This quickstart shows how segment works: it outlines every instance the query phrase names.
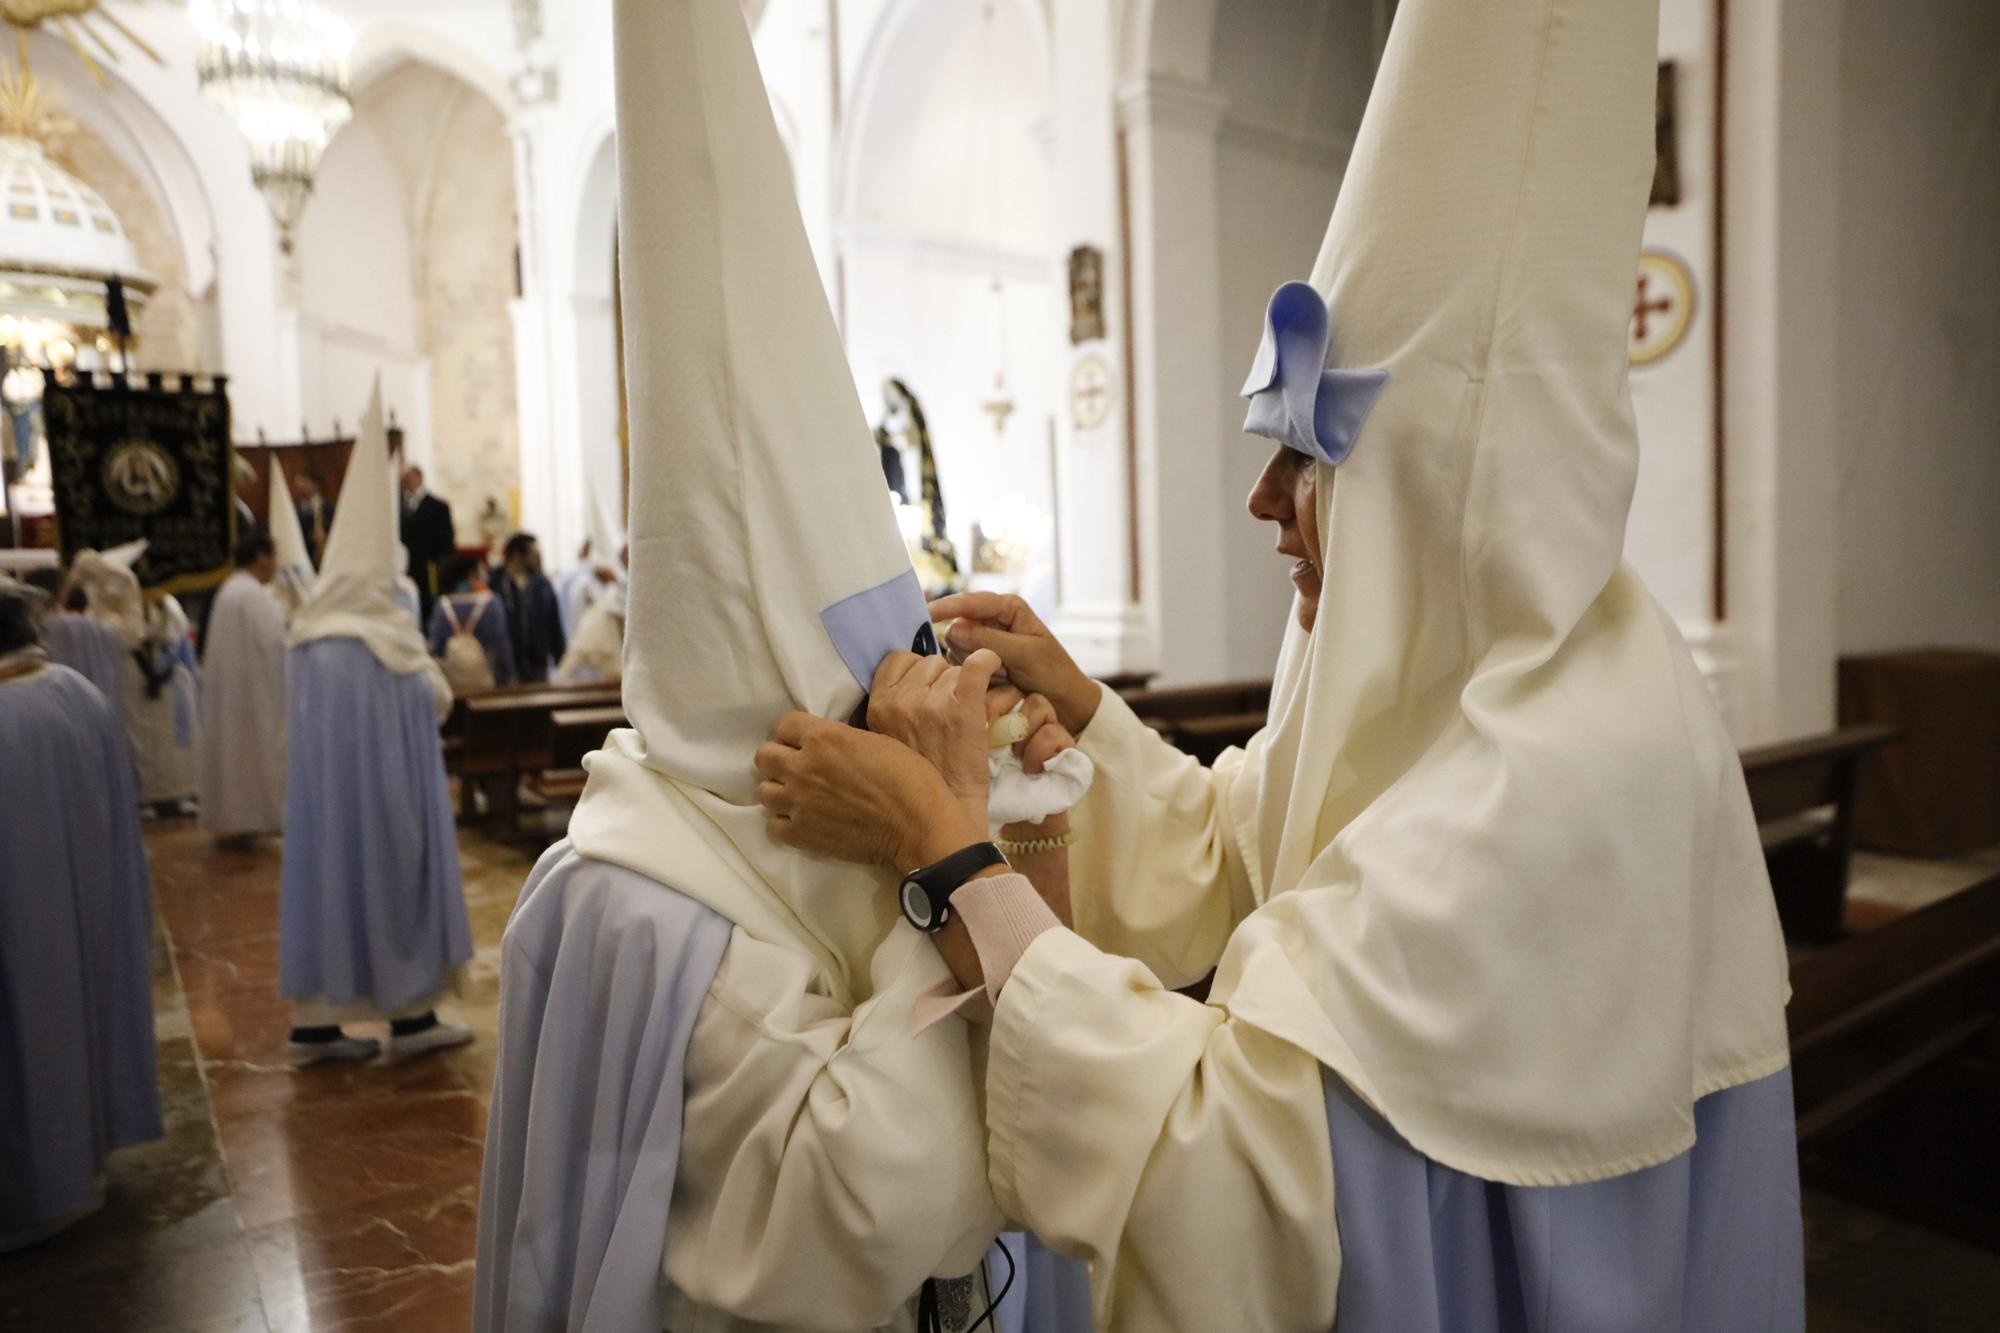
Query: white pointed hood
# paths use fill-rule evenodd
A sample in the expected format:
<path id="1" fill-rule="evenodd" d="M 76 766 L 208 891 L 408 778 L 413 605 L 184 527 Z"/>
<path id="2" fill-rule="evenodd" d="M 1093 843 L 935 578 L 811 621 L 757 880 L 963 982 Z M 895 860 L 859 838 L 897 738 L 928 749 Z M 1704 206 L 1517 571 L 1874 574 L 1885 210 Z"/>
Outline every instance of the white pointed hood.
<path id="1" fill-rule="evenodd" d="M 304 604 L 293 617 L 288 641 L 295 645 L 327 637 L 351 637 L 361 640 L 385 667 L 398 674 L 426 673 L 448 707 L 449 690 L 409 612 L 398 602 L 397 533 L 390 466 L 378 384 L 374 388 L 350 457 L 318 575 Z"/>
<path id="2" fill-rule="evenodd" d="M 143 539 L 102 551 L 86 550 L 77 554 L 69 569 L 68 584 L 82 589 L 87 600 L 86 615 L 114 630 L 126 650 L 136 649 L 146 638 L 144 594 L 132 567 L 143 554 L 148 543 Z"/>
<path id="3" fill-rule="evenodd" d="M 296 613 L 309 594 L 314 577 L 312 564 L 278 452 L 273 451 L 269 456 L 268 527 L 274 544 L 278 570 L 273 582 L 274 593 L 289 615 Z"/>
<path id="4" fill-rule="evenodd" d="M 1318 1055 L 1429 1157 L 1488 1179 L 1540 1185 L 1598 1178 L 1668 1159 L 1692 1143 L 1694 1099 L 1784 1067 L 1785 955 L 1734 749 L 1679 635 L 1620 555 L 1638 455 L 1627 389 L 1626 331 L 1651 170 L 1658 0 L 1402 0 L 1310 288 L 1281 288 L 1250 383 L 1250 429 L 1322 458 L 1317 497 L 1324 584 L 1314 633 L 1289 630 L 1266 729 L 1253 743 L 1234 811 L 1265 905 L 1240 927 L 1213 987 L 1214 1002 Z"/>
<path id="5" fill-rule="evenodd" d="M 615 9 L 622 290 L 632 438 L 631 583 L 622 690 L 634 731 L 619 733 L 590 763 L 590 783 L 570 826 L 578 850 L 662 880 L 717 909 L 754 936 L 811 953 L 844 999 L 867 984 L 867 960 L 898 918 L 876 872 L 819 861 L 771 842 L 755 797 L 754 753 L 781 714 L 796 708 L 834 719 L 850 716 L 882 657 L 929 634 L 928 614 L 881 481 L 875 448 L 806 238 L 789 171 L 740 6 L 733 0 L 622 0 Z"/>

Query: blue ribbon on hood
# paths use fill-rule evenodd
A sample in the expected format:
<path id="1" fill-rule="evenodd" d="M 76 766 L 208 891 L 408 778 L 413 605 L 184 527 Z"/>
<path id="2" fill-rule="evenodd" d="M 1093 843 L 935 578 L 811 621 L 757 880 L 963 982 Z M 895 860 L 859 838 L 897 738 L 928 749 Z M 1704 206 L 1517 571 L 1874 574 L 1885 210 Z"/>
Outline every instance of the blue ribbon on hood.
<path id="1" fill-rule="evenodd" d="M 1279 287 L 1269 302 L 1262 342 L 1241 395 L 1250 401 L 1243 431 L 1269 438 L 1302 454 L 1336 466 L 1347 458 L 1390 373 L 1387 369 L 1351 370 L 1327 368 L 1333 326 L 1325 301 L 1311 284 L 1294 280 Z"/>

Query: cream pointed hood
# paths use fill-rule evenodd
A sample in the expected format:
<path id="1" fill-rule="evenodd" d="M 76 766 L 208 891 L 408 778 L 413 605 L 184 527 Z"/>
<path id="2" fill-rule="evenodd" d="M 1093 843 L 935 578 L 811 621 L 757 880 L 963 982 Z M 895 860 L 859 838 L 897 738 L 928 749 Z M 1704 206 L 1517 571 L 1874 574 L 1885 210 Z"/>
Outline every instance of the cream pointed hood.
<path id="1" fill-rule="evenodd" d="M 796 708 L 834 719 L 851 715 L 881 658 L 930 634 L 927 611 L 882 483 L 875 448 L 805 235 L 790 175 L 740 6 L 733 0 L 620 0 L 615 10 L 622 299 L 632 432 L 631 588 L 623 662 L 624 707 L 633 724 L 590 760 L 590 782 L 570 829 L 583 854 L 634 868 L 714 907 L 758 939 L 792 945 L 818 958 L 834 990 L 851 1001 L 868 976 L 867 960 L 898 918 L 876 872 L 829 863 L 772 843 L 755 797 L 754 753 L 781 714 Z"/>
<path id="2" fill-rule="evenodd" d="M 314 577 L 313 567 L 279 456 L 275 451 L 269 457 L 268 524 L 275 549 L 278 571 L 273 582 L 274 593 L 290 616 L 301 607 L 309 593 Z"/>
<path id="3" fill-rule="evenodd" d="M 1423 1153 L 1480 1177 L 1529 1185 L 1595 1179 L 1667 1159 L 1693 1142 L 1693 1100 L 1785 1065 L 1785 955 L 1735 753 L 1679 634 L 1621 558 L 1638 448 L 1627 392 L 1626 332 L 1652 159 L 1658 0 L 1403 0 L 1310 285 L 1325 310 L 1282 288 L 1249 384 L 1251 429 L 1321 457 L 1318 495 L 1324 585 L 1314 634 L 1291 629 L 1279 665 L 1268 728 L 1254 741 L 1234 814 L 1265 905 L 1238 930 L 1212 994 L 1240 1017 L 1296 1042 L 1333 1068 Z"/>
<path id="4" fill-rule="evenodd" d="M 398 674 L 425 673 L 448 707 L 450 693 L 411 615 L 396 599 L 399 572 L 395 555 L 398 548 L 391 472 L 378 383 L 374 388 L 350 457 L 318 575 L 305 602 L 293 616 L 288 642 L 295 645 L 330 636 L 360 639 L 385 667 Z"/>

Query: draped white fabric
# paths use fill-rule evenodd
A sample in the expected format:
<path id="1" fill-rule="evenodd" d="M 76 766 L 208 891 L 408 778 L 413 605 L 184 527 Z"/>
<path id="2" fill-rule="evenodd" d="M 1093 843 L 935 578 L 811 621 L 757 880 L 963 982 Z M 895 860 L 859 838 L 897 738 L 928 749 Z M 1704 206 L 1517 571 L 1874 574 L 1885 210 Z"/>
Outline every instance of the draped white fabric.
<path id="1" fill-rule="evenodd" d="M 309 594 L 314 577 L 314 570 L 282 466 L 275 453 L 270 460 L 267 525 L 275 547 L 278 571 L 272 591 L 288 616 L 296 612 Z"/>
<path id="2" fill-rule="evenodd" d="M 1333 314 L 1333 367 L 1389 369 L 1389 379 L 1348 461 L 1318 478 L 1324 581 L 1315 634 L 1291 630 L 1280 661 L 1269 719 L 1233 789 L 1234 818 L 1262 907 L 1238 929 L 1216 978 L 1213 1001 L 1329 1064 L 1422 1153 L 1484 1178 L 1531 1185 L 1592 1179 L 1656 1163 L 1690 1146 L 1696 1097 L 1770 1073 L 1786 1063 L 1784 951 L 1735 751 L 1675 626 L 1620 557 L 1638 455 L 1627 385 L 1626 325 L 1651 170 L 1657 0 L 1408 0 L 1401 6 L 1312 279 Z"/>
<path id="3" fill-rule="evenodd" d="M 359 639 L 386 668 L 398 674 L 425 674 L 440 717 L 450 708 L 451 693 L 411 613 L 398 600 L 397 530 L 392 477 L 378 383 L 373 392 L 350 458 L 319 573 L 306 602 L 293 617 L 289 642 L 295 645 L 332 636 Z"/>
<path id="4" fill-rule="evenodd" d="M 578 850 L 675 885 L 762 939 L 807 950 L 844 1002 L 866 995 L 869 957 L 898 917 L 878 872 L 808 857 L 773 844 L 754 796 L 753 754 L 779 716 L 792 708 L 845 718 L 863 695 L 821 615 L 837 603 L 907 576 L 910 586 L 891 616 L 901 640 L 881 643 L 868 669 L 891 647 L 906 647 L 928 621 L 879 469 L 878 457 L 809 248 L 787 164 L 739 7 L 724 0 L 619 5 L 617 10 L 621 266 L 632 437 L 631 572 L 622 693 L 633 728 L 590 759 L 590 782 L 571 827 Z M 714 881 L 687 883 L 685 869 L 694 855 L 732 867 Z"/>
<path id="5" fill-rule="evenodd" d="M 241 569 L 225 581 L 210 612 L 202 662 L 203 744 L 200 759 L 201 824 L 211 831 L 225 835 L 279 832 L 284 825 L 287 709 L 285 616 L 271 590 Z"/>

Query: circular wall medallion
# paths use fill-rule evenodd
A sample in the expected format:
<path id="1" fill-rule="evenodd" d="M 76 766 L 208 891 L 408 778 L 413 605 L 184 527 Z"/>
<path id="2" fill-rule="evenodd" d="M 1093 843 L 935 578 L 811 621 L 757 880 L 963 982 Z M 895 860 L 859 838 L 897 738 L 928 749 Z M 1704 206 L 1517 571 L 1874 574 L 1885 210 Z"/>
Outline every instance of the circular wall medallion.
<path id="1" fill-rule="evenodd" d="M 167 452 L 147 439 L 131 439 L 117 445 L 107 452 L 101 468 L 101 477 L 107 497 L 121 509 L 131 514 L 144 516 L 158 513 L 172 503 L 180 489 L 180 468 Z"/>
<path id="2" fill-rule="evenodd" d="M 1081 358 L 1073 369 L 1070 380 L 1070 402 L 1073 424 L 1078 430 L 1091 430 L 1103 425 L 1112 409 L 1113 375 L 1110 364 L 1102 356 L 1093 354 Z"/>
<path id="3" fill-rule="evenodd" d="M 1695 308 L 1695 288 L 1692 274 L 1685 261 L 1665 249 L 1646 249 L 1640 257 L 1633 312 L 1629 332 L 1629 353 L 1632 366 L 1643 366 L 1663 359 L 1682 343 L 1691 324 Z"/>

